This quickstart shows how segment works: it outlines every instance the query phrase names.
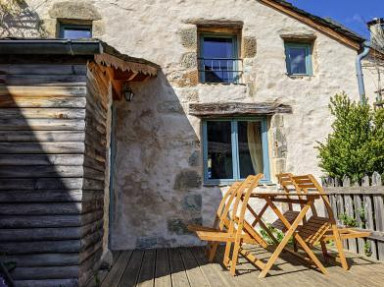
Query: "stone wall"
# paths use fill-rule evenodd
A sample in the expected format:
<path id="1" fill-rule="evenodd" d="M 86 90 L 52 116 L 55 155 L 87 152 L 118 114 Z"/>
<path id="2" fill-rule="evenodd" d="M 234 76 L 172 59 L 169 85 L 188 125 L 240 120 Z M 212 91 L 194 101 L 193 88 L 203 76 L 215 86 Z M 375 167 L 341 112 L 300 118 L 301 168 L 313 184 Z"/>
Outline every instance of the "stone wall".
<path id="1" fill-rule="evenodd" d="M 91 20 L 102 24 L 102 32 L 97 35 L 126 54 L 150 60 L 162 66 L 162 73 L 157 79 L 130 86 L 136 94 L 132 102 L 115 102 L 116 113 L 114 134 L 116 147 L 114 164 L 111 242 L 112 250 L 200 244 L 198 240 L 186 230 L 186 225 L 191 222 L 209 224 L 226 187 L 204 187 L 203 176 L 200 119 L 188 115 L 188 104 L 192 102 L 276 102 L 293 106 L 293 114 L 269 117 L 269 140 L 271 176 L 277 172 L 312 173 L 319 177 L 322 173 L 317 164 L 316 141 L 323 141 L 330 130 L 331 118 L 328 109 L 329 97 L 344 89 L 353 99 L 358 99 L 355 63 L 357 52 L 300 22 L 253 0 L 185 0 L 107 1 L 95 0 L 90 2 L 100 17 Z M 218 29 L 239 29 L 241 56 L 244 60 L 244 83 L 239 85 L 199 84 L 197 66 L 198 26 L 211 27 Z M 284 44 L 283 38 L 303 36 L 314 39 L 313 62 L 314 75 L 310 77 L 290 77 L 286 75 Z M 61 1 L 54 0 L 35 9 L 41 20 L 46 23 L 62 17 L 65 6 Z M 372 85 L 367 84 L 367 95 L 373 97 Z M 27 0 L 29 6 L 34 7 L 41 1 Z"/>

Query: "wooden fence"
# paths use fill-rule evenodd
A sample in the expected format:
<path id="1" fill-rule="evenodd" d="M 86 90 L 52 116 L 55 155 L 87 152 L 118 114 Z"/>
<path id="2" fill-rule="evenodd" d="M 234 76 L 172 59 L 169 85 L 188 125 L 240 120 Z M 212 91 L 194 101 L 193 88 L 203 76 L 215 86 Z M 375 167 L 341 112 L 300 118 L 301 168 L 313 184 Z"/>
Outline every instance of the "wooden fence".
<path id="1" fill-rule="evenodd" d="M 384 188 L 381 176 L 375 172 L 371 177 L 365 176 L 360 183 L 353 184 L 348 177 L 344 177 L 343 182 L 330 178 L 324 179 L 323 184 L 328 194 L 334 212 L 340 224 L 348 224 L 361 229 L 370 230 L 373 234 L 366 239 L 351 239 L 344 242 L 344 247 L 352 252 L 366 255 L 377 260 L 384 261 Z"/>

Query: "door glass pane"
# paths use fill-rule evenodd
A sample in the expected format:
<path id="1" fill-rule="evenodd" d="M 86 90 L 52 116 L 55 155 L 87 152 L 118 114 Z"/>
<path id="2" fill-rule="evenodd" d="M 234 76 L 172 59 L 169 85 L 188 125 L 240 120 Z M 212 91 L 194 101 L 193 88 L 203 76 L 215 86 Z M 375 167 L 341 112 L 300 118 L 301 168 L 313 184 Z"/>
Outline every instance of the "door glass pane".
<path id="1" fill-rule="evenodd" d="M 227 121 L 207 121 L 207 132 L 208 140 L 207 138 L 208 148 L 208 160 L 207 164 L 208 170 L 208 179 L 233 179 L 232 153 L 231 132 L 231 122 Z"/>
<path id="2" fill-rule="evenodd" d="M 239 157 L 240 177 L 245 179 L 248 175 L 252 175 L 262 173 L 264 169 L 263 166 L 263 158 L 262 135 L 261 122 L 256 122 L 238 121 L 238 137 Z"/>
<path id="3" fill-rule="evenodd" d="M 307 51 L 305 47 L 289 47 L 288 50 L 288 55 L 290 63 L 291 74 L 307 74 L 306 65 L 306 53 Z"/>
<path id="4" fill-rule="evenodd" d="M 233 72 L 235 63 L 233 59 L 234 55 L 233 37 L 227 38 L 204 37 L 203 42 L 203 49 L 202 53 L 203 63 L 205 74 L 205 82 L 233 82 Z"/>

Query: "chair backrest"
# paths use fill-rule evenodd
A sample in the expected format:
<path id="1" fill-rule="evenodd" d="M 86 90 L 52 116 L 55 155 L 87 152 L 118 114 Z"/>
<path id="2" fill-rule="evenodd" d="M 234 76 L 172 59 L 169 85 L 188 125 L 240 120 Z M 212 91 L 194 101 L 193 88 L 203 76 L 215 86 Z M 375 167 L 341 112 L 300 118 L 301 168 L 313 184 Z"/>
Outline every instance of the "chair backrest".
<path id="1" fill-rule="evenodd" d="M 280 173 L 282 174 L 277 174 L 276 176 L 278 180 L 278 182 L 284 191 L 285 192 L 288 194 L 289 194 L 289 192 L 293 190 L 299 192 L 301 191 L 299 190 L 298 190 L 295 183 L 292 178 L 294 174 L 290 173 Z"/>
<path id="2" fill-rule="evenodd" d="M 249 200 L 250 194 L 253 190 L 258 184 L 263 175 L 259 174 L 255 176 L 249 176 L 242 182 L 235 182 L 228 190 L 223 197 L 221 201 L 217 210 L 215 222 L 214 227 L 218 228 L 222 230 L 226 228 L 230 232 L 234 232 L 235 230 L 234 220 L 232 219 L 238 218 L 244 221 L 244 218 L 248 200 Z M 249 193 L 247 200 L 244 202 L 245 197 L 245 193 Z M 239 210 L 240 205 L 240 215 L 236 216 Z M 237 225 L 239 222 L 237 220 Z"/>
<path id="3" fill-rule="evenodd" d="M 260 173 L 260 174 L 248 176 L 243 182 L 237 191 L 236 198 L 234 202 L 231 219 L 239 218 L 238 219 L 237 223 L 238 227 L 238 231 L 243 229 L 245 219 L 245 215 L 250 197 L 253 190 L 258 186 L 260 181 L 264 175 Z M 231 220 L 230 228 L 234 228 L 234 220 Z M 238 214 L 239 211 L 239 216 Z"/>
<path id="4" fill-rule="evenodd" d="M 298 187 L 293 179 L 293 174 L 291 173 L 282 173 L 276 175 L 278 180 L 278 182 L 285 193 L 286 193 L 288 199 L 289 197 L 290 192 L 303 193 L 305 193 L 299 188 Z M 293 205 L 292 203 L 288 203 L 288 207 L 290 211 L 293 211 Z M 302 204 L 299 205 L 302 206 Z"/>
<path id="5" fill-rule="evenodd" d="M 326 193 L 322 187 L 313 175 L 309 174 L 308 175 L 294 176 L 292 178 L 299 189 L 306 193 L 311 192 L 318 192 L 320 195 L 323 201 L 329 217 L 331 223 L 334 224 L 336 223 L 334 216 L 328 197 Z"/>
<path id="6" fill-rule="evenodd" d="M 235 182 L 228 190 L 224 195 L 220 203 L 216 213 L 216 217 L 214 225 L 215 228 L 220 228 L 218 229 L 222 230 L 229 216 L 229 213 L 231 205 L 237 193 L 236 193 L 240 186 L 241 186 L 241 182 Z"/>

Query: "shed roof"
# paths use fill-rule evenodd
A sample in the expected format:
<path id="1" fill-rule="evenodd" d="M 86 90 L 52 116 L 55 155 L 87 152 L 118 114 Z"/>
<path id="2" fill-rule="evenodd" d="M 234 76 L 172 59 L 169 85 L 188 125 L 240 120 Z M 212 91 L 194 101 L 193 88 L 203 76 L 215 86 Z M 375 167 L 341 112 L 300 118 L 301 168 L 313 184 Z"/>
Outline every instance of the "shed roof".
<path id="1" fill-rule="evenodd" d="M 107 43 L 97 39 L 78 39 L 74 40 L 64 39 L 35 39 L 13 38 L 7 38 L 5 39 L 0 39 L 0 55 L 62 55 L 85 56 L 94 56 L 96 62 L 107 66 L 111 66 L 120 70 L 152 76 L 156 76 L 160 66 L 144 59 L 132 57 L 121 53 Z"/>

